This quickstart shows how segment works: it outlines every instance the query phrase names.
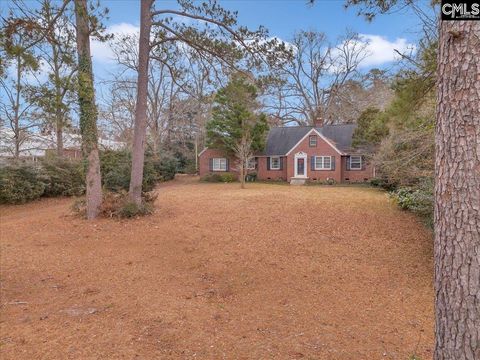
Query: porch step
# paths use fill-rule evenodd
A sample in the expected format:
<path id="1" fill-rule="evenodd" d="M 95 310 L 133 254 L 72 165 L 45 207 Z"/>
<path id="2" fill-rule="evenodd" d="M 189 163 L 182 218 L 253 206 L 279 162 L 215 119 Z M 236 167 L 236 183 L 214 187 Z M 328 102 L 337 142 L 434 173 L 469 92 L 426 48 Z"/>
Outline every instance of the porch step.
<path id="1" fill-rule="evenodd" d="M 292 185 L 304 185 L 306 182 L 307 178 L 291 178 L 290 183 Z"/>

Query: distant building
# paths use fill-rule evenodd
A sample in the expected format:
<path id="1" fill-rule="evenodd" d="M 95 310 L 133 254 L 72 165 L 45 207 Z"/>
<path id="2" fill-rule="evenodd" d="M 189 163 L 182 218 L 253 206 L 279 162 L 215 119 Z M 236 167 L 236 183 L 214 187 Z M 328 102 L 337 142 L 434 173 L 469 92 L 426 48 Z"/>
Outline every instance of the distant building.
<path id="1" fill-rule="evenodd" d="M 49 154 L 56 154 L 56 138 L 55 134 L 47 135 L 36 133 L 31 133 L 23 132 L 20 147 L 20 159 L 34 161 L 44 157 Z M 14 158 L 15 152 L 14 132 L 10 129 L 6 128 L 0 128 L 0 159 L 4 161 L 10 159 Z M 80 159 L 82 157 L 81 146 L 81 136 L 78 134 L 66 133 L 63 138 L 64 148 L 64 156 L 71 158 L 76 158 Z M 99 148 L 102 150 L 120 150 L 125 148 L 125 143 L 106 139 L 99 138 Z"/>

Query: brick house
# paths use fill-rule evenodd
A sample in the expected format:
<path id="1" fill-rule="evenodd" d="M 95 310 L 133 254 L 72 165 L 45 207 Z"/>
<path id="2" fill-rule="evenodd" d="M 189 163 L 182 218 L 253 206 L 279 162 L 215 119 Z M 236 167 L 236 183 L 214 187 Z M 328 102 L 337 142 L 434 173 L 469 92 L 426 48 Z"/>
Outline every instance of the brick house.
<path id="1" fill-rule="evenodd" d="M 324 181 L 331 180 L 337 183 L 360 182 L 366 181 L 374 177 L 374 167 L 367 162 L 363 153 L 352 148 L 352 139 L 356 124 L 345 124 L 341 125 L 328 125 L 321 127 L 301 126 L 293 127 L 274 127 L 269 131 L 264 152 L 256 155 L 250 166 L 249 172 L 256 172 L 258 180 L 280 180 L 287 181 L 293 184 L 302 184 L 306 181 Z M 221 150 L 205 148 L 199 155 L 199 175 L 203 176 L 209 173 L 221 173 L 230 172 L 239 175 L 235 165 L 237 160 L 228 157 Z"/>

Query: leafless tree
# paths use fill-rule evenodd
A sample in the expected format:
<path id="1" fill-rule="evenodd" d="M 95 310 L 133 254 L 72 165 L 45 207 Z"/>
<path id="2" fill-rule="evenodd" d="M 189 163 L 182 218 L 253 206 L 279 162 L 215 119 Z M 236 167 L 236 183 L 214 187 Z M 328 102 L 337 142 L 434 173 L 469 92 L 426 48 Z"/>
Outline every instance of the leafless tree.
<path id="1" fill-rule="evenodd" d="M 356 75 L 360 63 L 368 54 L 366 48 L 367 44 L 357 34 L 349 32 L 338 40 L 336 45 L 331 45 L 324 33 L 313 31 L 300 31 L 294 35 L 290 45 L 293 49 L 292 54 L 286 61 L 282 61 L 276 64 L 274 73 L 278 80 L 271 88 L 271 100 L 268 105 L 271 111 L 285 123 L 292 122 L 313 125 L 316 120 L 322 119 L 327 123 L 332 121 L 332 117 L 327 117 L 330 113 L 330 109 L 339 93 L 337 90 Z"/>

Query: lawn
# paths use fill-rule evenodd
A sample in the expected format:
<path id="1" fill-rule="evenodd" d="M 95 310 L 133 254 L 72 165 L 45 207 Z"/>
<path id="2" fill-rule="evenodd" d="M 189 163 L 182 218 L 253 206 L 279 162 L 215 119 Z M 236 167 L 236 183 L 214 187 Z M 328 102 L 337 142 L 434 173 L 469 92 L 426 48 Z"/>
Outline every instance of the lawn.
<path id="1" fill-rule="evenodd" d="M 432 358 L 433 336 L 433 264 L 431 235 L 413 215 L 398 210 L 381 191 L 363 187 L 283 186 L 251 183 L 242 191 L 237 184 L 203 184 L 196 181 L 177 180 L 160 187 L 155 214 L 140 219 L 119 221 L 105 219 L 89 222 L 70 215 L 71 199 L 47 199 L 25 205 L 1 207 L 1 315 L 0 354 L 3 359 L 189 359 L 407 359 L 414 354 L 425 360 Z"/>

